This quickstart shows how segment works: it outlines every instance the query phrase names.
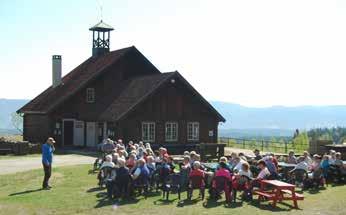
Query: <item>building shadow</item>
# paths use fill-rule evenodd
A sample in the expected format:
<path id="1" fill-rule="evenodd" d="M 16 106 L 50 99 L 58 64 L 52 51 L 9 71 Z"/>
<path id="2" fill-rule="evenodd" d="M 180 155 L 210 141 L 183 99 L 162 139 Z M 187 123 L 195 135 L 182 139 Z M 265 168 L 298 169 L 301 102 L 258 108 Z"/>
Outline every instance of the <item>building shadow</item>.
<path id="1" fill-rule="evenodd" d="M 43 189 L 41 188 L 37 189 L 33 189 L 20 192 L 9 194 L 9 196 L 12 196 L 23 195 L 36 192 L 43 191 Z"/>

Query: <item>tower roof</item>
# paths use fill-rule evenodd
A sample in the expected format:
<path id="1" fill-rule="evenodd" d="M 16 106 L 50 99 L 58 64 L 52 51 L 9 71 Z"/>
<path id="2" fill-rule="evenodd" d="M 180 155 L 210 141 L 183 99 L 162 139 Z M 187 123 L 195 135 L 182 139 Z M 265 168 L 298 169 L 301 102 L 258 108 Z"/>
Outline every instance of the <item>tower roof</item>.
<path id="1" fill-rule="evenodd" d="M 98 31 L 105 32 L 114 30 L 114 28 L 107 24 L 103 22 L 103 20 L 100 21 L 100 22 L 93 26 L 94 27 L 89 28 L 90 31 Z"/>

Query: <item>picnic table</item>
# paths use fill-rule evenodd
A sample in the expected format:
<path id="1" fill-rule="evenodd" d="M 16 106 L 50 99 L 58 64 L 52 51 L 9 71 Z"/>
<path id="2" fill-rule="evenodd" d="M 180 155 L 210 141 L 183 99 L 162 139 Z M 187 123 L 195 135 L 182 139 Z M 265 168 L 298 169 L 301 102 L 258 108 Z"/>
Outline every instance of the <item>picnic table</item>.
<path id="1" fill-rule="evenodd" d="M 274 202 L 272 204 L 275 208 L 278 201 L 280 202 L 283 200 L 292 200 L 295 208 L 298 208 L 297 200 L 303 200 L 304 196 L 301 194 L 295 192 L 295 185 L 289 184 L 281 181 L 275 180 L 261 180 L 260 183 L 260 189 L 253 192 L 259 196 L 258 199 L 259 201 L 267 199 L 272 201 Z"/>

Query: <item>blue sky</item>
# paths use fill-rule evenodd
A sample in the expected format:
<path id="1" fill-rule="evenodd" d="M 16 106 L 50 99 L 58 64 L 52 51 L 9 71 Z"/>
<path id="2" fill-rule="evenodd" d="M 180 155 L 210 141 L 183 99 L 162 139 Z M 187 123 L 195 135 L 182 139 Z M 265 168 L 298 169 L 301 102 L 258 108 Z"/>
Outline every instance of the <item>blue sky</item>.
<path id="1" fill-rule="evenodd" d="M 252 0 L 242 1 L 220 0 L 174 0 L 170 1 L 156 0 L 99 0 L 49 1 L 37 0 L 27 1 L 1 0 L 0 5 L 0 24 L 2 30 L 0 36 L 2 55 L 0 59 L 0 98 L 33 98 L 51 84 L 51 54 L 61 54 L 63 59 L 63 74 L 67 73 L 91 55 L 91 34 L 87 29 L 98 22 L 100 18 L 99 4 L 103 5 L 103 20 L 114 27 L 111 38 L 111 50 L 134 45 L 163 72 L 177 70 L 203 95 L 209 100 L 217 100 L 243 104 L 249 106 L 260 106 L 283 105 L 289 106 L 306 105 L 346 105 L 345 83 L 346 71 L 346 3 L 342 0 L 293 0 L 289 1 L 273 0 Z"/>

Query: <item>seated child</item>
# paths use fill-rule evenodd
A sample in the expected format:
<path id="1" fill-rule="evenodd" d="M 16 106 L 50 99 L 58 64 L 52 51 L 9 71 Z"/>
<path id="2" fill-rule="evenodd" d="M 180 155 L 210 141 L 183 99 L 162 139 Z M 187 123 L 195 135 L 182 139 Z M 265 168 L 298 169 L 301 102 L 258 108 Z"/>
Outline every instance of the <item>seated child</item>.
<path id="1" fill-rule="evenodd" d="M 256 180 L 261 180 L 266 178 L 271 175 L 271 174 L 266 165 L 266 161 L 265 163 L 263 160 L 260 160 L 257 165 L 260 170 L 259 174 L 258 175 L 256 178 Z"/>
<path id="2" fill-rule="evenodd" d="M 190 157 L 188 156 L 184 156 L 184 158 L 183 162 L 180 166 L 180 184 L 182 188 L 182 189 L 186 189 L 189 181 L 188 180 L 191 169 L 190 161 Z"/>

